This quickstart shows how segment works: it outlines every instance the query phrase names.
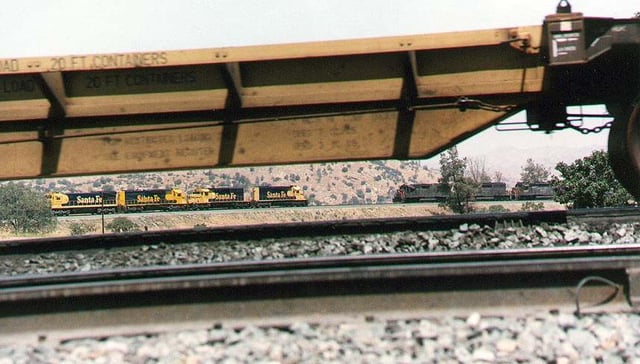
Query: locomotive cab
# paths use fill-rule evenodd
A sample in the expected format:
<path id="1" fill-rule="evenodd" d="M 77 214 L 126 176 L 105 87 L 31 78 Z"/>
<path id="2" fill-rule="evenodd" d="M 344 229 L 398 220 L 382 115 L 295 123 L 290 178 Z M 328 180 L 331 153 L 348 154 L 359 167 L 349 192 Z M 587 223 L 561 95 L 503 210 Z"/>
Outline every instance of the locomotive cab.
<path id="1" fill-rule="evenodd" d="M 299 186 L 291 186 L 291 188 L 288 194 L 291 197 L 296 200 L 306 200 L 301 187 Z"/>
<path id="2" fill-rule="evenodd" d="M 53 193 L 46 194 L 49 199 L 51 206 L 52 209 L 61 208 L 69 203 L 69 198 L 67 194 L 57 192 L 53 192 Z"/>
<path id="3" fill-rule="evenodd" d="M 187 203 L 187 197 L 183 190 L 173 188 L 166 193 L 165 198 L 167 201 L 172 202 L 176 204 L 182 205 Z"/>
<path id="4" fill-rule="evenodd" d="M 198 188 L 188 194 L 187 199 L 188 204 L 204 204 L 209 203 L 209 202 L 212 197 L 212 193 L 210 189 L 204 188 Z"/>

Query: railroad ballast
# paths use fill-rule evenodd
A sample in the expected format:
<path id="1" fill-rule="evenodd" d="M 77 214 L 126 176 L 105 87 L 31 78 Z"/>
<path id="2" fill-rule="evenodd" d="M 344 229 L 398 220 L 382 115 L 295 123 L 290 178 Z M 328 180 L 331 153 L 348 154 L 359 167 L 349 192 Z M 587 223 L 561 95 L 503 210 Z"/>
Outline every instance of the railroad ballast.
<path id="1" fill-rule="evenodd" d="M 189 192 L 176 188 L 145 190 L 126 190 L 73 193 L 53 192 L 48 194 L 52 211 L 57 215 L 156 211 L 189 210 L 225 208 L 241 208 L 283 206 L 305 206 L 309 204 L 300 186 L 293 185 L 289 186 L 257 186 L 250 189 L 245 197 L 245 189 L 241 187 L 225 187 L 197 188 Z"/>

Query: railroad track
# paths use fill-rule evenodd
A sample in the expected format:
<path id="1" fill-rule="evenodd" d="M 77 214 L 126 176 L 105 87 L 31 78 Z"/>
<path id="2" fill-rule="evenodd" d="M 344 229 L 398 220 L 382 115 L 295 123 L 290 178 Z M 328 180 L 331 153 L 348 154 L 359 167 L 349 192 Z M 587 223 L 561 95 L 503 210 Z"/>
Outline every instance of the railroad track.
<path id="1" fill-rule="evenodd" d="M 455 229 L 463 224 L 474 224 L 492 226 L 509 224 L 534 225 L 542 223 L 555 224 L 570 221 L 601 225 L 615 223 L 640 221 L 640 210 L 636 207 L 587 209 L 497 213 L 486 213 L 463 215 L 442 215 L 418 217 L 376 218 L 353 220 L 302 222 L 258 225 L 215 227 L 200 227 L 160 231 L 130 232 L 132 233 L 24 239 L 0 241 L 0 255 L 23 254 L 34 254 L 66 250 L 77 250 L 100 249 L 162 243 L 167 244 L 187 242 L 210 241 L 233 239 L 237 240 L 278 238 L 302 236 L 311 236 L 318 237 L 343 234 L 360 234 L 387 233 L 397 231 L 414 231 Z"/>
<path id="2" fill-rule="evenodd" d="M 529 225 L 543 223 L 562 223 L 567 221 L 568 213 L 564 210 L 556 211 L 520 212 L 489 214 L 451 215 L 443 215 L 419 217 L 379 218 L 352 220 L 302 222 L 275 224 L 220 227 L 201 227 L 163 231 L 153 231 L 112 234 L 11 240 L 0 242 L 0 255 L 21 254 L 35 254 L 55 251 L 72 250 L 102 249 L 126 246 L 163 243 L 167 244 L 176 243 L 233 239 L 237 240 L 278 238 L 302 236 L 311 236 L 318 237 L 345 234 L 361 234 L 384 233 L 407 230 L 415 231 L 430 230 L 443 230 L 456 228 L 462 224 L 476 224 L 493 226 L 497 224 L 514 223 Z"/>
<path id="3" fill-rule="evenodd" d="M 400 310 L 407 312 L 466 310 L 498 309 L 516 306 L 521 310 L 543 307 L 565 308 L 572 306 L 579 313 L 608 309 L 631 310 L 631 304 L 640 302 L 640 245 L 626 246 L 460 252 L 299 259 L 144 268 L 31 276 L 4 277 L 0 279 L 0 326 L 4 340 L 14 340 L 20 336 L 42 341 L 52 337 L 59 340 L 89 333 L 94 337 L 118 332 L 139 333 L 184 321 L 215 323 L 251 318 L 274 322 L 293 316 L 319 317 L 323 315 L 356 314 L 376 316 Z"/>
<path id="4" fill-rule="evenodd" d="M 489 250 L 284 259 L 110 269 L 94 271 L 8 276 L 0 278 L 0 340 L 11 341 L 20 336 L 29 340 L 64 340 L 69 337 L 160 330 L 176 323 L 193 322 L 239 322 L 248 318 L 277 322 L 286 320 L 285 316 L 316 317 L 339 314 L 365 314 L 373 317 L 400 310 L 406 314 L 442 311 L 496 309 L 503 307 L 517 307 L 521 310 L 554 307 L 584 312 L 607 309 L 630 312 L 640 300 L 640 245 L 629 244 L 603 247 L 587 246 L 552 248 Z M 165 232 L 148 232 L 64 238 L 8 241 L 0 243 L 0 260 L 13 256 L 26 257 L 60 251 L 109 250 L 119 247 L 160 244 L 168 245 L 198 241 L 216 242 L 225 239 L 269 239 L 304 235 L 318 237 L 343 234 L 386 233 L 408 230 L 458 229 L 462 224 L 521 226 L 543 223 L 563 223 L 569 220 L 602 219 L 634 220 L 638 211 L 634 209 L 614 210 L 564 211 L 386 219 L 239 227 L 211 229 L 204 228 Z M 608 305 L 594 307 L 594 302 Z"/>

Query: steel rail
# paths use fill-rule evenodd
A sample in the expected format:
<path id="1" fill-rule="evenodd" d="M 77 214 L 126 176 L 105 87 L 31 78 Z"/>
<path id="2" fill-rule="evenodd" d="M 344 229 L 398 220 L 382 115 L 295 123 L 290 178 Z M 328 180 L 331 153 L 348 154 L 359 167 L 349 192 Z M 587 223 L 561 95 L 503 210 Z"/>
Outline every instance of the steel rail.
<path id="1" fill-rule="evenodd" d="M 405 253 L 347 256 L 328 256 L 312 258 L 294 258 L 231 262 L 222 262 L 207 264 L 187 264 L 176 266 L 166 266 L 116 269 L 93 272 L 73 272 L 58 274 L 63 279 L 77 280 L 79 276 L 86 280 L 123 279 L 143 277 L 147 275 L 160 276 L 168 276 L 189 275 L 203 273 L 224 273 L 284 270 L 293 270 L 303 268 L 323 268 L 339 265 L 343 267 L 384 266 L 391 264 L 413 264 L 417 262 L 429 264 L 475 262 L 489 262 L 516 261 L 536 259 L 586 258 L 603 256 L 614 257 L 621 256 L 626 257 L 640 255 L 640 244 L 630 244 L 598 246 L 593 245 L 562 247 L 546 247 L 490 250 L 442 251 L 419 253 Z M 42 277 L 23 276 L 24 281 L 34 281 L 30 284 L 54 282 L 59 280 L 58 275 L 53 274 Z M 20 279 L 6 277 L 0 277 L 0 288 L 7 287 L 6 281 L 22 283 Z"/>
<path id="2" fill-rule="evenodd" d="M 505 274 L 509 275 L 573 271 L 624 270 L 640 268 L 640 244 L 624 245 L 524 249 L 377 255 L 325 257 L 309 259 L 296 258 L 292 259 L 155 267 L 118 269 L 94 272 L 77 272 L 32 276 L 0 277 L 0 302 L 13 302 L 23 300 L 74 297 L 89 295 L 122 294 L 180 289 L 234 287 L 256 285 L 291 284 L 333 281 L 465 276 Z"/>
<path id="3" fill-rule="evenodd" d="M 39 336 L 47 336 L 49 331 L 83 329 L 93 331 L 92 327 L 160 324 L 167 321 L 204 320 L 210 323 L 249 317 L 280 317 L 287 314 L 310 315 L 386 312 L 397 310 L 448 310 L 458 307 L 477 310 L 483 307 L 554 307 L 576 305 L 576 311 L 580 311 L 579 304 L 611 302 L 615 309 L 633 310 L 632 306 L 640 301 L 640 244 L 601 247 L 595 246 L 407 254 L 326 257 L 313 259 L 291 259 L 113 270 L 108 271 L 8 277 L 0 278 L 0 343 L 4 333 L 38 332 Z"/>

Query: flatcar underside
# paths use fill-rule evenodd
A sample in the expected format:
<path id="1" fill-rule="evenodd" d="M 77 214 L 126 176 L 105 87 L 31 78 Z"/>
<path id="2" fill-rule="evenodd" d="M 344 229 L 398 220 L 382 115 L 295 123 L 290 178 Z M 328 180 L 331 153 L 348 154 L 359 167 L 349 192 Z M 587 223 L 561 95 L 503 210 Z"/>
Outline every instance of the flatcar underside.
<path id="1" fill-rule="evenodd" d="M 640 196 L 640 131 L 637 101 L 640 90 L 640 19 L 587 18 L 576 12 L 548 15 L 543 25 L 463 32 L 353 40 L 176 51 L 6 59 L 0 59 L 0 153 L 3 157 L 0 180 L 129 172 L 358 160 L 427 158 L 525 109 L 529 129 L 551 131 L 572 126 L 565 108 L 574 105 L 606 104 L 614 119 L 608 147 L 619 179 L 636 196 Z"/>

